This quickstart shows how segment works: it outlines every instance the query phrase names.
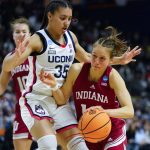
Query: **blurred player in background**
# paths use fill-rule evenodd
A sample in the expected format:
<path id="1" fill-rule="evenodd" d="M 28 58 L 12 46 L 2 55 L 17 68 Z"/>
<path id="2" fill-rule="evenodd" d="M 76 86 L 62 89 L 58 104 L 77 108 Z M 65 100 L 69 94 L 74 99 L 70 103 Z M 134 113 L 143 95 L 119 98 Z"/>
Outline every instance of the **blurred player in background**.
<path id="1" fill-rule="evenodd" d="M 0 76 L 0 95 L 3 95 L 11 78 L 12 78 L 13 83 L 14 87 L 13 92 L 14 90 L 17 100 L 15 108 L 15 117 L 13 125 L 13 142 L 15 149 L 16 150 L 30 150 L 30 149 L 32 142 L 32 138 L 28 130 L 21 117 L 20 111 L 19 100 L 20 96 L 21 98 L 21 92 L 24 90 L 27 76 L 29 71 L 29 66 L 28 59 L 26 60 L 20 65 L 16 67 L 10 71 L 8 70 L 3 66 L 8 65 L 10 64 L 5 61 L 5 60 L 13 54 L 15 50 L 11 52 L 5 57 L 5 58 L 3 62 L 2 69 Z M 13 39 L 16 47 L 18 47 L 21 40 L 22 40 L 25 38 L 30 37 L 30 27 L 27 19 L 25 18 L 19 18 L 17 19 L 16 19 L 11 22 L 11 26 L 13 34 Z"/>

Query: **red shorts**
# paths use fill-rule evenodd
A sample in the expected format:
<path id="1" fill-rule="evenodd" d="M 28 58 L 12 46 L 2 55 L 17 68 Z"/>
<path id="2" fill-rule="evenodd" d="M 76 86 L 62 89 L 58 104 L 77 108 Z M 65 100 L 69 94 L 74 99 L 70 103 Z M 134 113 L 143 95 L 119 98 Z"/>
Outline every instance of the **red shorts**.
<path id="1" fill-rule="evenodd" d="M 28 139 L 32 139 L 32 137 L 29 132 L 21 117 L 21 115 L 19 103 L 16 104 L 15 113 L 15 117 L 13 125 L 13 139 L 22 139 L 27 138 Z"/>
<path id="2" fill-rule="evenodd" d="M 90 150 L 126 150 L 127 141 L 126 137 L 126 133 L 125 126 L 125 125 L 121 127 L 123 128 L 112 130 L 111 132 L 107 139 L 104 140 L 98 143 L 91 143 L 87 142 L 87 145 Z"/>

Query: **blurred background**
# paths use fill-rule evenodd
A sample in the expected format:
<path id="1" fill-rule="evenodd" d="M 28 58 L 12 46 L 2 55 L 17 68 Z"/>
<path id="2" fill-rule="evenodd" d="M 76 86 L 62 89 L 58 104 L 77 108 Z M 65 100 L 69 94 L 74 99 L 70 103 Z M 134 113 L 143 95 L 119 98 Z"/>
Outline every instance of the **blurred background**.
<path id="1" fill-rule="evenodd" d="M 122 66 L 113 66 L 120 72 L 126 83 L 127 87 L 131 93 L 135 111 L 135 115 L 134 119 L 127 119 L 127 128 L 128 146 L 128 150 L 150 150 L 150 60 L 150 14 L 150 0 L 72 0 L 73 8 L 73 20 L 71 24 L 70 29 L 75 33 L 78 38 L 80 44 L 89 52 L 91 52 L 92 44 L 95 40 L 99 38 L 99 32 L 104 28 L 111 25 L 118 29 L 118 31 L 122 32 L 122 36 L 126 39 L 131 48 L 138 45 L 143 49 L 142 53 L 136 57 L 137 62 L 131 62 L 130 64 Z M 32 33 L 40 28 L 41 23 L 45 8 L 49 0 L 0 0 L 0 70 L 1 68 L 2 62 L 6 54 L 14 49 L 14 45 L 12 39 L 12 35 L 9 23 L 14 19 L 23 16 L 28 18 L 32 28 Z M 12 124 L 14 117 L 14 111 L 16 99 L 14 93 L 11 81 L 7 90 L 4 95 L 5 99 L 0 101 L 0 150 L 13 150 L 12 139 Z"/>

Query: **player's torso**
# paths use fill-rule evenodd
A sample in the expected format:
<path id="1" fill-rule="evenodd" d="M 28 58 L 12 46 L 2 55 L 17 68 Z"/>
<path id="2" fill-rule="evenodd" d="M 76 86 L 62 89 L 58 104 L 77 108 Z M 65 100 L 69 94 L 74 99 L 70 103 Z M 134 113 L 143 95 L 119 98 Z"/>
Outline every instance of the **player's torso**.
<path id="1" fill-rule="evenodd" d="M 65 34 L 64 39 L 66 43 L 65 47 L 61 45 L 52 39 L 52 38 L 48 33 L 46 30 L 41 30 L 36 33 L 40 36 L 43 44 L 43 49 L 40 54 L 37 54 L 34 56 L 29 60 L 30 66 L 30 71 L 27 82 L 27 87 L 26 92 L 31 92 L 35 94 L 41 95 L 45 95 L 50 96 L 51 94 L 51 92 L 50 87 L 44 84 L 40 81 L 39 76 L 41 69 L 45 70 L 45 71 L 53 73 L 57 80 L 59 86 L 62 86 L 63 82 L 67 75 L 67 73 L 70 67 L 73 62 L 75 56 L 75 52 L 73 40 L 72 40 L 71 36 L 68 31 Z"/>
<path id="2" fill-rule="evenodd" d="M 85 110 L 86 109 L 92 106 L 101 106 L 105 109 L 114 109 L 119 107 L 119 104 L 118 99 L 117 101 L 113 88 L 112 90 L 109 84 L 109 76 L 111 72 L 112 68 L 111 67 L 107 67 L 106 71 L 98 81 L 98 82 L 89 81 L 88 78 L 88 74 L 90 66 L 89 62 L 82 67 L 81 71 L 74 84 L 73 89 L 73 96 L 74 98 L 76 111 L 77 115 L 77 119 L 79 120 L 82 114 Z M 104 146 L 110 141 L 108 141 L 111 137 L 114 141 L 114 143 L 119 140 L 120 140 L 124 141 L 125 137 L 125 132 L 124 128 L 125 126 L 125 122 L 123 119 L 117 118 L 112 118 L 111 116 L 112 127 L 111 132 L 108 138 L 102 142 L 98 143 L 88 143 L 87 145 L 90 150 L 95 150 L 104 149 Z"/>
<path id="3" fill-rule="evenodd" d="M 29 71 L 29 63 L 27 59 L 24 63 L 18 66 L 11 71 L 12 78 L 14 87 L 14 91 L 16 95 L 17 99 L 18 101 L 21 95 L 21 93 L 25 88 L 25 86 L 27 78 Z"/>
<path id="4" fill-rule="evenodd" d="M 89 63 L 85 63 L 87 64 L 84 64 L 79 75 L 76 80 L 73 87 L 73 95 L 75 103 L 76 111 L 77 111 L 77 115 L 80 119 L 80 117 L 85 110 L 86 109 L 92 106 L 97 106 L 97 105 L 101 106 L 105 109 L 110 108 L 115 108 L 119 107 L 119 105 L 115 95 L 114 90 L 111 89 L 109 85 L 109 75 L 111 71 L 111 67 L 108 67 L 104 74 L 102 76 L 98 81 L 99 82 L 89 81 L 87 72 L 88 73 L 90 68 L 90 64 Z"/>

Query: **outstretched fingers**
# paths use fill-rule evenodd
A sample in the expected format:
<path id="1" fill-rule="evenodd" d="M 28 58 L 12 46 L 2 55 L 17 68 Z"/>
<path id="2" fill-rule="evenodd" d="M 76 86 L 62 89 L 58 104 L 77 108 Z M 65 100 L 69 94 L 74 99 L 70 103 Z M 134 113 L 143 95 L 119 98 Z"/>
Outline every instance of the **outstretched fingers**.
<path id="1" fill-rule="evenodd" d="M 18 57 L 21 56 L 21 55 L 26 49 L 29 43 L 29 37 L 27 37 L 23 36 L 20 40 L 19 38 L 17 42 L 18 42 L 18 43 L 15 49 L 15 52 Z"/>
<path id="2" fill-rule="evenodd" d="M 127 63 L 135 61 L 137 60 L 133 59 L 134 57 L 140 54 L 142 49 L 138 46 L 135 46 L 132 50 L 129 46 L 126 52 L 122 55 L 122 61 L 123 63 L 121 64 L 129 64 Z"/>
<path id="3" fill-rule="evenodd" d="M 140 54 L 142 50 L 143 49 L 139 48 L 139 46 L 135 46 L 130 52 L 130 57 L 133 59 L 130 61 L 135 61 L 137 60 L 132 58 Z"/>
<path id="4" fill-rule="evenodd" d="M 21 43 L 21 53 L 23 53 L 27 47 L 29 43 L 29 38 L 31 37 L 25 37 L 27 38 L 24 37 L 22 42 Z"/>
<path id="5" fill-rule="evenodd" d="M 139 48 L 139 46 L 135 46 L 137 47 L 133 48 L 133 57 L 140 54 L 142 50 L 143 49 Z"/>

